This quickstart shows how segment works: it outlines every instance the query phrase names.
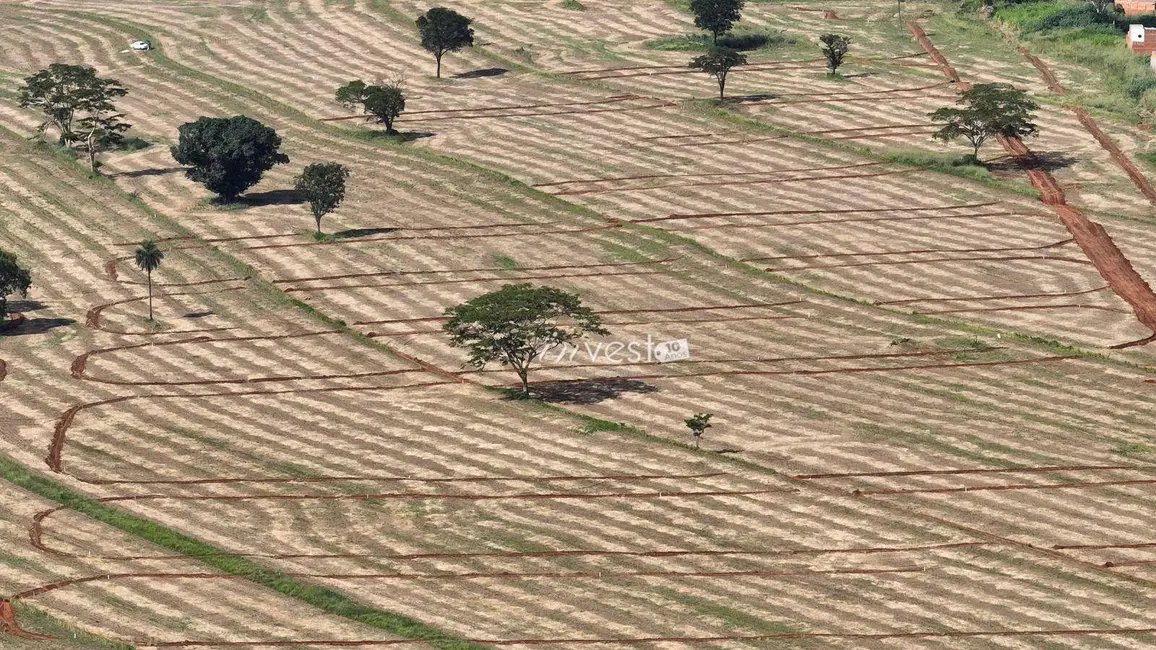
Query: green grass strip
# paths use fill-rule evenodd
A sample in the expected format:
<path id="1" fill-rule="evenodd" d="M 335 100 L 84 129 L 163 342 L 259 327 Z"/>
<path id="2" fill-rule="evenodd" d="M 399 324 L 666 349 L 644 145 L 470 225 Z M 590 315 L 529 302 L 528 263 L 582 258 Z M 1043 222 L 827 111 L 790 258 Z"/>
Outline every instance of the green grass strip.
<path id="1" fill-rule="evenodd" d="M 0 477 L 17 486 L 91 518 L 180 554 L 196 559 L 226 574 L 236 576 L 313 606 L 327 613 L 349 619 L 403 638 L 424 642 L 444 650 L 481 650 L 487 647 L 457 637 L 407 616 L 363 605 L 334 590 L 299 581 L 278 570 L 264 566 L 247 558 L 235 557 L 213 546 L 145 519 L 79 494 L 53 481 L 36 474 L 7 456 L 0 454 Z"/>

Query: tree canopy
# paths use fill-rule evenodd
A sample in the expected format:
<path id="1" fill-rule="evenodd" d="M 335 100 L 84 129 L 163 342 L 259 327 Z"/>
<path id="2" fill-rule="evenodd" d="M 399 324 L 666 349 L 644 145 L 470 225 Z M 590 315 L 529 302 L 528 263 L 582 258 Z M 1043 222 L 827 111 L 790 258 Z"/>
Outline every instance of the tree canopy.
<path id="1" fill-rule="evenodd" d="M 58 143 L 67 147 L 79 142 L 81 149 L 87 153 L 90 167 L 95 173 L 97 153 L 119 145 L 123 138 L 123 132 L 130 128 L 129 124 L 119 121 L 124 116 L 116 111 L 113 99 L 127 95 L 127 90 L 116 80 L 98 77 L 92 67 L 55 63 L 24 80 L 24 85 L 20 88 L 18 102 L 21 107 L 38 109 L 46 118 L 38 129 L 43 133 L 53 126 L 59 131 Z"/>
<path id="2" fill-rule="evenodd" d="M 313 163 L 307 166 L 296 180 L 295 189 L 308 201 L 316 223 L 317 233 L 321 234 L 321 218 L 341 205 L 345 196 L 345 184 L 350 174 L 349 168 L 339 163 L 331 163 Z"/>
<path id="3" fill-rule="evenodd" d="M 714 415 L 711 413 L 696 413 L 690 418 L 684 420 L 685 424 L 691 431 L 695 444 L 695 449 L 699 448 L 701 438 L 707 428 L 711 428 L 710 420 Z"/>
<path id="4" fill-rule="evenodd" d="M 945 107 L 930 113 L 931 120 L 945 125 L 931 137 L 946 142 L 950 142 L 960 138 L 966 139 L 973 146 L 973 157 L 978 161 L 979 150 L 986 141 L 993 137 L 1025 137 L 1037 134 L 1038 128 L 1032 121 L 1039 106 L 1022 91 L 1004 83 L 977 84 L 960 94 L 956 107 Z"/>
<path id="5" fill-rule="evenodd" d="M 157 246 L 154 240 L 145 240 L 140 243 L 134 254 L 134 261 L 137 267 L 146 273 L 148 280 L 148 297 L 149 321 L 153 321 L 153 302 L 152 297 L 153 293 L 151 277 L 152 272 L 160 267 L 165 255 Z"/>
<path id="6" fill-rule="evenodd" d="M 516 371 L 521 382 L 523 394 L 529 394 L 528 375 L 531 362 L 546 349 L 578 339 L 588 334 L 608 335 L 599 318 L 590 308 L 583 306 L 578 295 L 556 288 L 523 283 L 504 286 L 500 289 L 474 298 L 444 312 L 448 319 L 443 326 L 452 346 L 466 349 L 469 355 L 467 364 L 479 369 L 494 361 L 510 366 Z"/>
<path id="7" fill-rule="evenodd" d="M 59 130 L 59 144 L 67 144 L 75 137 L 72 127 L 76 114 L 106 104 L 110 105 L 113 98 L 126 95 L 127 91 L 116 80 L 97 77 L 93 67 L 55 63 L 24 79 L 24 84 L 19 91 L 18 104 L 24 108 L 30 107 L 41 111 L 46 119 L 39 128 L 43 132 L 53 125 Z"/>
<path id="8" fill-rule="evenodd" d="M 741 13 L 746 0 L 691 0 L 690 8 L 695 17 L 695 25 L 701 29 L 711 32 L 715 43 L 717 43 L 719 36 L 729 31 L 733 25 L 741 19 Z"/>
<path id="9" fill-rule="evenodd" d="M 31 285 L 31 275 L 30 271 L 19 266 L 16 255 L 0 249 L 0 323 L 7 317 L 7 299 L 9 295 L 18 294 L 26 298 Z"/>
<path id="10" fill-rule="evenodd" d="M 833 34 L 825 34 L 820 36 L 820 40 L 823 44 L 821 50 L 827 61 L 827 66 L 831 75 L 835 74 L 837 70 L 842 64 L 846 55 L 849 51 L 851 40 L 848 36 Z"/>
<path id="11" fill-rule="evenodd" d="M 442 55 L 473 45 L 474 33 L 470 26 L 471 20 L 451 9 L 440 7 L 430 9 L 416 20 L 423 48 L 434 54 L 437 64 L 437 77 L 440 77 Z"/>
<path id="12" fill-rule="evenodd" d="M 205 117 L 179 127 L 179 144 L 170 149 L 176 162 L 190 167 L 186 172 L 187 177 L 201 184 L 227 202 L 231 201 L 260 180 L 265 172 L 278 164 L 289 163 L 289 158 L 279 151 L 281 139 L 274 130 L 251 118 L 243 115 L 229 118 L 215 118 Z"/>
<path id="13" fill-rule="evenodd" d="M 729 48 L 714 46 L 706 53 L 695 58 L 689 64 L 690 68 L 701 70 L 715 77 L 719 86 L 719 100 L 725 99 L 725 86 L 728 73 L 733 67 L 746 64 L 747 60 L 745 54 Z"/>
<path id="14" fill-rule="evenodd" d="M 405 110 L 405 97 L 400 80 L 392 80 L 380 85 L 367 85 L 364 81 L 356 80 L 348 83 L 337 90 L 334 100 L 351 110 L 360 107 L 363 113 L 373 117 L 386 126 L 387 133 L 397 133 L 393 128 L 393 121 Z"/>

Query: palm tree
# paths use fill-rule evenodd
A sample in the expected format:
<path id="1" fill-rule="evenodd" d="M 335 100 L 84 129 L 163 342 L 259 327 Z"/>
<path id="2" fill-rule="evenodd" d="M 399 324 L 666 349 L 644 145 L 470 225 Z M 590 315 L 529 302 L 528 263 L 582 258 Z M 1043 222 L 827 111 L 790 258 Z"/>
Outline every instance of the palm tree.
<path id="1" fill-rule="evenodd" d="M 148 279 L 149 301 L 149 320 L 153 322 L 152 289 L 151 273 L 159 267 L 164 257 L 164 253 L 157 247 L 155 241 L 151 240 L 142 241 L 135 253 L 135 262 L 138 268 L 146 272 Z"/>

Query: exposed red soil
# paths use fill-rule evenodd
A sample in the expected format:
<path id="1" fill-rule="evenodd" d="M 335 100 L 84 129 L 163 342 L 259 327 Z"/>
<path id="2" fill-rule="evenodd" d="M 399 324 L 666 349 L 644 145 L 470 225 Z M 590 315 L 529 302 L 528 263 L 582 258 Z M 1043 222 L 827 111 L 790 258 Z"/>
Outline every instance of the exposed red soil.
<path id="1" fill-rule="evenodd" d="M 597 74 L 611 72 L 616 72 L 646 70 L 674 70 L 683 71 L 688 69 L 686 65 L 642 65 L 640 66 L 630 66 L 609 68 L 589 69 L 565 71 L 558 73 L 566 75 Z M 820 57 L 806 59 L 790 60 L 775 62 L 768 62 L 761 65 L 795 65 L 805 63 L 823 63 L 825 59 Z"/>
<path id="2" fill-rule="evenodd" d="M 965 215 L 939 215 L 892 217 L 818 219 L 783 222 L 761 223 L 737 223 L 698 225 L 693 225 L 680 228 L 670 228 L 674 232 L 718 229 L 773 228 L 791 226 L 803 226 L 820 224 L 845 223 L 899 222 L 917 220 L 958 220 L 1018 217 L 1041 217 L 1050 220 L 1055 220 L 1052 216 L 1033 213 L 1019 213 L 994 212 Z"/>
<path id="3" fill-rule="evenodd" d="M 1076 465 L 1072 466 L 1057 466 L 1013 468 L 967 469 L 945 470 L 919 470 L 831 473 L 797 475 L 792 478 L 804 480 L 856 478 L 863 477 L 894 477 L 985 474 L 1016 473 L 1045 473 L 1065 471 L 1098 471 L 1135 470 L 1140 468 L 1132 466 L 1099 466 Z"/>
<path id="4" fill-rule="evenodd" d="M 927 53 L 939 66 L 944 75 L 949 79 L 954 82 L 963 84 L 958 73 L 950 63 L 932 43 L 925 32 L 922 27 L 913 21 L 908 21 L 906 24 L 919 43 Z"/>
<path id="5" fill-rule="evenodd" d="M 727 475 L 721 472 L 693 474 L 617 475 L 552 475 L 452 477 L 430 478 L 395 476 L 342 476 L 295 478 L 233 478 L 187 479 L 121 480 L 106 480 L 90 479 L 83 482 L 96 485 L 208 485 L 244 483 L 269 484 L 323 483 L 334 482 L 401 482 L 446 483 L 525 482 L 565 482 L 599 480 L 615 480 L 619 481 L 710 478 Z"/>
<path id="6" fill-rule="evenodd" d="M 665 271 L 622 271 L 618 272 L 574 273 L 566 274 L 527 275 L 513 277 L 508 275 L 485 278 L 452 279 L 412 282 L 355 284 L 301 287 L 289 287 L 282 290 L 286 293 L 295 293 L 334 290 L 388 287 L 404 287 L 434 285 L 477 283 L 484 282 L 537 280 L 535 279 L 550 280 L 568 278 L 605 277 L 651 275 L 665 274 Z"/>
<path id="7" fill-rule="evenodd" d="M 655 217 L 633 220 L 630 223 L 646 223 L 660 221 L 719 218 L 749 216 L 813 215 L 826 214 L 890 213 L 922 212 L 935 211 L 948 211 L 988 207 L 998 205 L 999 201 L 931 207 L 904 207 L 849 209 L 825 210 L 821 209 L 729 212 L 707 213 L 676 213 L 661 217 Z M 1000 213 L 1009 216 L 1016 216 L 1016 213 Z"/>
<path id="8" fill-rule="evenodd" d="M 875 166 L 888 164 L 884 162 L 867 162 L 848 166 L 828 167 L 816 167 L 796 169 L 746 172 L 689 173 L 655 174 L 602 178 L 568 180 L 542 183 L 532 185 L 537 188 L 577 184 L 585 184 L 602 183 L 635 180 L 645 180 L 663 178 L 679 178 L 726 177 L 760 175 L 765 175 L 771 173 L 790 173 Z"/>
<path id="9" fill-rule="evenodd" d="M 335 580 L 402 580 L 561 579 L 652 577 L 684 578 L 688 577 L 799 577 L 841 575 L 871 575 L 922 572 L 924 568 L 916 567 L 895 568 L 839 569 L 819 569 L 788 571 L 780 570 L 714 571 L 585 571 L 524 573 L 512 572 L 426 573 L 358 573 L 354 574 L 287 572 L 288 577 Z M 56 582 L 13 595 L 10 600 L 25 599 L 79 584 L 127 579 L 155 579 L 174 580 L 199 579 L 244 580 L 242 576 L 206 573 L 139 573 L 108 573 Z"/>
<path id="10" fill-rule="evenodd" d="M 533 266 L 513 268 L 499 267 L 489 267 L 454 269 L 387 271 L 293 278 L 275 279 L 270 282 L 277 284 L 300 282 L 321 281 L 370 277 L 400 275 L 416 275 L 458 273 L 507 271 L 513 272 L 555 270 L 579 268 L 583 269 L 630 266 L 661 264 L 676 261 L 680 257 L 673 257 L 664 259 L 641 262 L 619 262 L 594 264 Z"/>
<path id="11" fill-rule="evenodd" d="M 962 297 L 938 297 L 906 299 L 874 302 L 877 305 L 895 305 L 925 302 L 973 302 L 995 300 L 1034 299 L 1041 298 L 1066 297 L 1090 294 L 1110 289 L 1108 284 L 1097 288 L 1079 291 L 1050 293 L 1024 294 L 1008 294 L 992 296 Z"/>
<path id="12" fill-rule="evenodd" d="M 153 288 L 176 287 L 184 287 L 201 286 L 238 281 L 246 281 L 250 279 L 248 276 L 243 278 L 216 279 L 182 282 L 168 282 L 164 283 L 153 280 Z M 119 278 L 119 274 L 117 268 L 120 262 L 126 261 L 133 258 L 125 256 L 126 257 L 118 257 L 108 261 L 105 265 L 105 270 L 110 280 L 126 284 L 141 286 L 147 286 L 147 281 L 141 281 L 123 280 Z"/>
<path id="13" fill-rule="evenodd" d="M 1073 242 L 1075 240 L 1070 238 L 1061 241 L 1043 245 L 1023 247 L 1004 247 L 960 249 L 922 249 L 895 251 L 813 254 L 805 255 L 788 255 L 745 258 L 741 260 L 745 262 L 778 260 L 785 259 L 810 259 L 840 257 L 851 257 L 874 256 L 920 254 L 941 253 L 965 253 L 988 252 L 999 252 L 1049 249 L 1059 247 Z"/>
<path id="14" fill-rule="evenodd" d="M 765 358 L 757 358 L 701 359 L 681 361 L 677 362 L 679 366 L 698 364 L 741 363 L 780 363 L 794 361 L 855 360 L 895 358 L 911 358 L 941 356 L 960 354 L 963 350 L 943 350 L 899 353 L 817 356 L 808 356 Z M 666 362 L 653 361 L 649 362 L 602 364 L 597 363 L 554 365 L 548 367 L 554 369 L 567 369 L 590 368 L 664 366 Z M 504 369 L 491 369 L 482 371 L 472 370 L 461 371 L 462 374 L 475 374 L 508 372 Z M 1004 349 L 1000 347 L 982 347 L 965 351 L 969 353 L 983 353 Z"/>
<path id="15" fill-rule="evenodd" d="M 743 370 L 641 375 L 631 375 L 592 378 L 601 381 L 618 380 L 643 380 L 676 379 L 716 376 L 782 376 L 791 375 L 804 376 L 882 372 L 929 370 L 960 368 L 1021 365 L 1025 364 L 1054 362 L 1073 359 L 1078 357 L 1070 355 L 1003 361 L 936 364 L 886 367 L 858 367 L 834 369 L 766 371 Z M 536 386 L 566 384 L 591 381 L 591 378 L 582 378 L 536 382 Z M 520 387 L 520 384 L 508 384 L 508 388 Z M 674 363 L 667 365 L 678 365 Z"/>
<path id="16" fill-rule="evenodd" d="M 804 300 L 794 300 L 776 303 L 760 303 L 691 307 L 659 308 L 599 310 L 594 311 L 600 315 L 654 313 L 688 313 L 706 311 L 710 311 L 787 306 L 807 302 Z M 434 316 L 415 318 L 390 319 L 367 321 L 356 321 L 353 325 L 368 325 L 402 323 L 433 322 L 446 320 L 446 316 Z"/>
<path id="17" fill-rule="evenodd" d="M 1138 320 L 1156 335 L 1156 295 L 1146 281 L 1138 274 L 1101 225 L 1090 220 L 1079 210 L 1067 204 L 1064 192 L 1049 172 L 1039 169 L 1028 169 L 1027 174 L 1034 187 L 1040 192 L 1043 202 L 1052 207 L 1081 249 L 1118 296 L 1129 304 Z M 927 37 L 926 33 L 915 22 L 908 22 L 909 27 L 921 45 L 940 65 L 945 75 L 959 82 L 959 75 Z M 1029 148 L 1018 138 L 999 137 L 999 141 L 1010 155 L 1028 160 L 1034 157 Z M 1144 344 L 1153 339 L 1141 339 L 1118 347 Z"/>
<path id="18" fill-rule="evenodd" d="M 1147 178 L 1113 140 L 1105 134 L 1085 109 L 1078 107 L 1071 107 L 1072 111 L 1080 122 L 1108 153 L 1117 165 L 1121 167 L 1140 191 L 1151 204 L 1156 205 L 1156 191 L 1149 182 Z"/>
<path id="19" fill-rule="evenodd" d="M 615 326 L 649 325 L 664 323 L 697 324 L 707 323 L 712 324 L 752 321 L 773 321 L 803 318 L 806 316 L 786 315 L 779 316 L 753 316 L 705 319 L 673 319 L 626 321 L 604 321 L 604 325 Z M 416 335 L 443 334 L 441 329 L 416 329 L 397 332 L 368 332 L 363 335 L 372 338 L 387 338 Z"/>
<path id="20" fill-rule="evenodd" d="M 116 306 L 147 300 L 149 296 L 145 295 L 101 304 L 93 307 L 86 313 L 86 327 L 108 333 L 130 336 L 154 336 L 164 334 L 177 334 L 214 332 L 227 331 L 235 328 L 230 327 L 208 328 L 198 328 L 175 330 L 159 330 L 150 332 L 144 331 L 139 332 L 122 330 L 114 330 L 106 327 L 101 322 L 104 310 Z M 189 293 L 171 293 L 159 297 L 170 297 L 207 295 L 241 290 L 245 287 L 231 287 L 224 289 L 209 292 Z"/>
<path id="21" fill-rule="evenodd" d="M 820 633 L 800 632 L 752 635 L 687 637 L 589 638 L 489 639 L 469 639 L 473 643 L 491 646 L 549 646 L 572 647 L 594 645 L 625 646 L 648 645 L 663 643 L 701 643 L 748 642 L 803 639 L 884 640 L 935 638 L 1026 638 L 1060 636 L 1123 636 L 1156 634 L 1156 628 L 1100 628 L 1068 629 L 1051 629 L 1004 631 L 867 633 Z M 309 640 L 305 641 L 189 641 L 150 643 L 149 647 L 162 648 L 193 647 L 287 647 L 305 645 L 344 647 L 394 646 L 416 643 L 410 639 L 396 640 L 344 641 Z"/>
<path id="22" fill-rule="evenodd" d="M 536 109 L 558 107 L 600 105 L 647 98 L 637 95 L 619 95 L 600 100 L 576 102 L 546 103 L 527 105 L 501 106 L 468 108 L 450 109 L 406 110 L 405 115 L 413 115 L 475 113 L 483 113 L 499 111 L 531 110 Z M 328 122 L 362 119 L 372 119 L 372 115 L 359 114 L 354 115 L 330 118 L 322 118 L 317 121 Z"/>
<path id="23" fill-rule="evenodd" d="M 1069 263 L 1087 265 L 1093 263 L 1085 259 L 1072 258 L 1060 256 L 1032 255 L 1024 256 L 980 257 L 948 257 L 917 260 L 882 261 L 857 262 L 842 264 L 816 265 L 791 267 L 765 268 L 766 271 L 780 273 L 807 270 L 887 265 L 902 265 L 953 262 L 983 261 L 992 262 L 1025 261 L 1035 260 L 1065 262 Z"/>
<path id="24" fill-rule="evenodd" d="M 7 599 L 0 599 L 0 631 L 11 636 L 18 638 L 32 640 L 48 640 L 57 638 L 52 636 L 27 632 L 21 628 L 18 622 L 11 602 Z"/>
<path id="25" fill-rule="evenodd" d="M 1156 190 L 1151 185 L 1145 176 L 1111 138 L 1106 135 L 1085 109 L 1075 106 L 1068 107 L 1085 128 L 1109 154 L 1116 164 L 1121 167 L 1140 191 L 1152 204 L 1156 206 Z M 1066 95 L 1066 91 L 1052 71 L 1043 60 L 1033 54 L 1021 45 L 1017 50 L 1026 57 L 1041 74 L 1050 90 L 1060 95 Z"/>
<path id="26" fill-rule="evenodd" d="M 1086 545 L 1056 545 L 1052 546 L 1053 549 L 1062 550 L 1103 550 L 1126 549 L 1140 549 L 1156 547 L 1156 542 L 1147 542 L 1143 543 L 1104 544 Z"/>
<path id="27" fill-rule="evenodd" d="M 1024 484 L 939 488 L 924 488 L 889 490 L 856 490 L 855 494 L 868 495 L 892 495 L 946 493 L 992 491 L 1027 490 L 1066 489 L 1081 489 L 1119 486 L 1156 484 L 1156 479 L 1137 479 L 1133 480 L 1105 481 L 1092 481 L 1055 484 Z"/>
<path id="28" fill-rule="evenodd" d="M 1033 305 L 983 308 L 967 308 L 932 311 L 921 311 L 916 313 L 929 315 L 980 312 L 1015 311 L 1032 311 L 1062 309 L 1089 309 L 1124 314 L 1130 314 L 1130 310 L 1105 306 L 1076 303 L 1066 303 L 1068 304 L 1044 305 Z"/>
<path id="29" fill-rule="evenodd" d="M 706 187 L 744 185 L 771 184 L 866 178 L 873 178 L 894 175 L 921 172 L 919 168 L 902 168 L 888 171 L 864 174 L 842 174 L 823 176 L 805 176 L 786 178 L 713 182 L 687 183 L 673 183 L 661 185 L 618 188 L 571 190 L 553 193 L 554 196 L 597 194 L 620 192 L 639 192 L 661 190 L 685 187 Z M 851 165 L 844 168 L 851 168 L 866 165 Z M 845 167 L 835 167 L 830 169 L 841 169 Z M 765 172 L 769 174 L 777 172 Z"/>
<path id="30" fill-rule="evenodd" d="M 483 238 L 504 237 L 508 238 L 517 237 L 574 234 L 608 230 L 622 227 L 620 223 L 612 223 L 607 225 L 595 226 L 573 229 L 557 229 L 526 233 L 489 233 L 458 235 L 409 235 L 353 238 L 323 241 L 313 241 L 255 246 L 247 247 L 246 250 L 257 250 L 285 248 L 307 246 L 319 246 L 343 244 L 356 244 L 383 241 L 436 240 L 453 240 Z M 474 228 L 487 228 L 504 227 L 503 223 L 487 226 L 480 226 Z M 519 226 L 523 224 L 513 224 L 509 227 Z"/>
<path id="31" fill-rule="evenodd" d="M 1044 62 L 1025 48 L 1020 46 L 1016 49 L 1030 61 L 1037 70 L 1042 74 L 1049 89 L 1054 92 L 1061 95 L 1066 95 L 1066 91 L 1058 79 Z"/>
<path id="32" fill-rule="evenodd" d="M 645 105 L 616 108 L 606 108 L 586 110 L 561 111 L 530 113 L 487 114 L 477 115 L 452 115 L 437 117 L 415 118 L 400 118 L 395 121 L 394 125 L 421 123 L 437 121 L 512 118 L 555 116 L 580 116 L 613 112 L 626 112 L 667 108 L 679 106 L 677 102 L 660 102 Z"/>
<path id="33" fill-rule="evenodd" d="M 774 488 L 754 490 L 703 490 L 638 492 L 566 493 L 532 492 L 492 495 L 425 492 L 396 492 L 308 495 L 297 494 L 259 495 L 178 495 L 146 494 L 103 498 L 100 502 L 151 501 L 329 501 L 362 500 L 368 499 L 387 500 L 441 500 L 464 501 L 533 500 L 591 500 L 614 499 L 662 499 L 720 497 L 740 497 L 773 494 L 794 493 L 798 490 L 786 488 Z"/>
<path id="34" fill-rule="evenodd" d="M 223 392 L 196 394 L 161 394 L 124 396 L 76 405 L 68 409 L 56 423 L 53 436 L 45 462 L 55 472 L 62 472 L 62 454 L 67 432 L 79 412 L 86 409 L 114 403 L 140 399 L 201 399 L 221 397 L 238 397 L 268 395 L 379 391 L 398 390 L 441 386 L 453 383 L 463 383 L 460 379 L 439 371 L 443 375 L 448 377 L 451 381 L 427 382 L 394 386 L 367 386 L 287 389 L 281 390 Z M 427 364 L 421 364 L 425 370 Z"/>

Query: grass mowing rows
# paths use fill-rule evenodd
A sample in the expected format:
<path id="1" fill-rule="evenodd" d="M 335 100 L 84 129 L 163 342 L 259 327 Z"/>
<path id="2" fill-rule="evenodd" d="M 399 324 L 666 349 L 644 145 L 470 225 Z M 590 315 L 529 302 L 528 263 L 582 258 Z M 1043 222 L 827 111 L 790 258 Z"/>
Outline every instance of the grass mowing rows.
<path id="1" fill-rule="evenodd" d="M 226 574 L 240 577 L 311 605 L 327 613 L 349 619 L 404 638 L 424 642 L 443 650 L 482 650 L 486 647 L 455 636 L 404 615 L 363 605 L 334 590 L 296 580 L 280 571 L 245 558 L 232 556 L 213 546 L 117 508 L 84 496 L 33 472 L 7 456 L 0 454 L 0 477 L 16 486 L 96 520 L 180 554 L 196 559 Z"/>

